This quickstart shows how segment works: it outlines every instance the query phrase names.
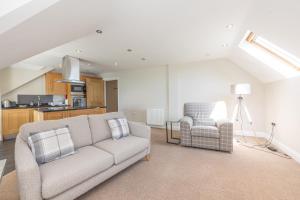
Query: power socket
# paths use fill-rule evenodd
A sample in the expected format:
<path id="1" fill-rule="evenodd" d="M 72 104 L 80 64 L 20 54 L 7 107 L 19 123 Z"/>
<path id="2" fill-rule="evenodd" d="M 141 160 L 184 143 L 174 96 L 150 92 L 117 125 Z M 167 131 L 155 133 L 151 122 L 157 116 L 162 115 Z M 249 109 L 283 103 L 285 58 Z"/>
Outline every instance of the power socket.
<path id="1" fill-rule="evenodd" d="M 276 125 L 276 123 L 275 122 L 271 122 L 271 124 L 274 128 Z"/>

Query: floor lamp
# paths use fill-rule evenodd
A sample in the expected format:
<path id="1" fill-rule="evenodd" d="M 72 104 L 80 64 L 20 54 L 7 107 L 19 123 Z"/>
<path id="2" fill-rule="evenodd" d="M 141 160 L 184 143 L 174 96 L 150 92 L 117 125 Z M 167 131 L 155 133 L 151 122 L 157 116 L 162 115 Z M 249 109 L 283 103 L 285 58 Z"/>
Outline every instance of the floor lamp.
<path id="1" fill-rule="evenodd" d="M 231 85 L 231 93 L 237 96 L 237 103 L 234 108 L 232 119 L 232 121 L 240 122 L 241 124 L 241 131 L 243 131 L 243 114 L 242 116 L 243 111 L 245 112 L 247 119 L 250 125 L 252 125 L 252 119 L 245 102 L 244 101 L 244 96 L 246 95 L 250 95 L 251 93 L 251 85 L 247 83 L 241 83 L 237 84 Z"/>

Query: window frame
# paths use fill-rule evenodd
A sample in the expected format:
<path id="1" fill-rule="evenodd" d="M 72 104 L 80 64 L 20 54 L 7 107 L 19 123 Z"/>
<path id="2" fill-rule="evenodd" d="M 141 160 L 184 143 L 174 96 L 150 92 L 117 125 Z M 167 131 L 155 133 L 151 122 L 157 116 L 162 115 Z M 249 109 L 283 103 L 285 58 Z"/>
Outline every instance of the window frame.
<path id="1" fill-rule="evenodd" d="M 291 61 L 289 60 L 293 60 L 290 55 L 286 55 L 288 54 L 283 50 L 275 45 L 271 43 L 271 44 L 275 46 L 280 53 L 279 55 L 276 51 L 272 50 L 272 47 L 270 47 L 261 43 L 258 41 L 256 40 L 259 38 L 263 40 L 265 40 L 264 38 L 255 34 L 254 32 L 250 31 L 248 32 L 244 40 L 244 42 L 246 42 L 251 45 L 255 46 L 257 48 L 266 52 L 275 58 L 280 60 L 287 64 L 287 66 L 291 67 L 300 72 L 300 64 L 299 62 L 299 66 L 294 63 Z M 291 54 L 294 58 L 295 56 Z M 283 55 L 285 56 L 283 58 L 282 54 Z M 280 55 L 281 53 L 282 55 Z"/>

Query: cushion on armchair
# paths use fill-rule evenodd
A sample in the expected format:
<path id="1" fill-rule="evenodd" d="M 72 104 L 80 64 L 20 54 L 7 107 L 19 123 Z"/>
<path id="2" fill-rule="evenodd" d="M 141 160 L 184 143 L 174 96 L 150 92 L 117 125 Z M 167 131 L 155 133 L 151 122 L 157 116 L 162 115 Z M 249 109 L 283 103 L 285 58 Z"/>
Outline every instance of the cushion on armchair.
<path id="1" fill-rule="evenodd" d="M 211 118 L 205 114 L 200 112 L 197 112 L 193 117 L 193 122 L 194 126 L 216 126 L 216 124 L 215 120 Z"/>

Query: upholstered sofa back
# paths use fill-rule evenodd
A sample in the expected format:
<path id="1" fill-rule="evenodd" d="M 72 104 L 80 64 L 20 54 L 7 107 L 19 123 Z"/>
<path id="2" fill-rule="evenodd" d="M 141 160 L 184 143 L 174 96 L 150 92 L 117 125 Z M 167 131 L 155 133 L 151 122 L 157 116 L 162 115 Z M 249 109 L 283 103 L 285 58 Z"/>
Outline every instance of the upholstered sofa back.
<path id="1" fill-rule="evenodd" d="M 101 141 L 112 137 L 110 129 L 106 121 L 106 120 L 116 118 L 126 117 L 125 116 L 122 112 L 110 112 L 112 113 L 107 113 L 99 115 L 89 115 L 88 118 L 91 131 L 92 139 L 93 143 L 96 143 Z"/>
<path id="2" fill-rule="evenodd" d="M 109 127 L 106 121 L 108 119 L 123 117 L 126 116 L 121 112 L 113 112 L 111 113 L 107 113 L 99 115 L 88 115 L 90 116 L 85 115 L 57 120 L 52 120 L 42 121 L 30 123 L 23 125 L 20 129 L 19 136 L 26 142 L 31 133 L 35 133 L 48 130 L 60 128 L 67 126 L 69 127 L 72 139 L 74 143 L 75 148 L 78 148 L 96 143 L 101 141 L 112 137 Z"/>
<path id="3" fill-rule="evenodd" d="M 52 120 L 42 121 L 25 124 L 21 127 L 19 133 L 19 137 L 21 138 L 26 142 L 31 133 L 33 133 L 55 129 L 67 126 L 69 127 L 72 139 L 74 143 L 75 148 L 78 148 L 92 144 L 92 137 L 89 125 L 89 123 L 87 115 L 83 115 L 81 116 L 74 117 L 58 120 Z"/>

